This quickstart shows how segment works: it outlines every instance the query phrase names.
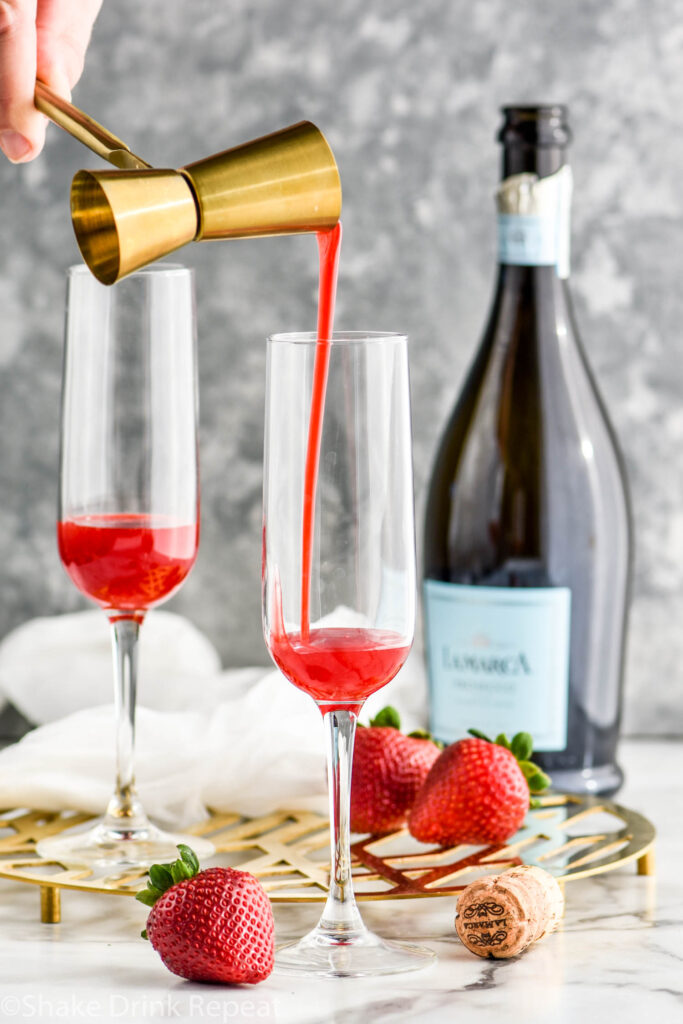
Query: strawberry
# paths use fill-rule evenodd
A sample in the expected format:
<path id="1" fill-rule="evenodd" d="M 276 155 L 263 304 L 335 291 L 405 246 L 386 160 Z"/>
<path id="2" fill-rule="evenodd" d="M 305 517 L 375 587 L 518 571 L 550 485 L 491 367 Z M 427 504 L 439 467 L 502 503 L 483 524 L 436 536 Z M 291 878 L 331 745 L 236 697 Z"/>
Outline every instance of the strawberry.
<path id="1" fill-rule="evenodd" d="M 179 844 L 180 859 L 171 864 L 154 865 L 150 868 L 147 888 L 136 894 L 136 898 L 152 908 L 142 935 L 149 940 L 169 970 L 189 980 L 240 984 L 261 982 L 272 972 L 274 957 L 274 924 L 270 902 L 260 882 L 251 874 L 236 869 L 216 867 L 200 872 L 197 857 L 189 847 Z"/>
<path id="2" fill-rule="evenodd" d="M 400 719 L 394 708 L 387 707 L 371 720 L 369 728 L 360 727 L 356 735 L 352 769 L 350 825 L 352 831 L 361 833 L 384 834 L 400 829 L 406 824 L 406 818 L 417 794 L 439 752 L 439 748 L 425 732 L 406 735 L 400 732 Z"/>
<path id="3" fill-rule="evenodd" d="M 530 759 L 534 742 L 528 733 L 517 733 L 511 742 L 502 733 L 494 742 L 475 730 L 469 730 L 473 738 L 459 740 L 446 748 L 433 765 L 416 799 L 409 817 L 409 831 L 419 841 L 441 845 L 501 843 L 505 841 L 521 827 L 530 805 L 530 792 L 538 792 L 549 784 L 549 779 Z"/>

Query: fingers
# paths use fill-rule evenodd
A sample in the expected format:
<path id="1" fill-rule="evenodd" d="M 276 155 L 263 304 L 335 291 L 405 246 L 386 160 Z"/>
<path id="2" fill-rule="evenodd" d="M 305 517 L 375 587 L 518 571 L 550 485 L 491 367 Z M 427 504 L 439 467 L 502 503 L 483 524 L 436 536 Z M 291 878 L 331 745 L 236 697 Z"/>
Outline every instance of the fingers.
<path id="1" fill-rule="evenodd" d="M 58 93 L 68 98 L 72 87 L 80 76 L 93 24 L 103 0 L 0 0 L 0 147 L 12 162 L 25 162 L 37 156 L 43 146 L 47 121 L 34 107 L 35 79 L 39 77 Z"/>
<path id="2" fill-rule="evenodd" d="M 90 38 L 93 24 L 101 6 L 102 0 L 37 0 L 37 75 L 57 92 L 69 98 L 71 89 L 81 76 L 86 51 Z"/>
<path id="3" fill-rule="evenodd" d="M 0 0 L 0 146 L 8 158 L 14 162 L 22 162 L 33 158 L 42 148 L 45 132 L 45 120 L 36 110 L 33 102 L 36 73 L 36 0 Z"/>

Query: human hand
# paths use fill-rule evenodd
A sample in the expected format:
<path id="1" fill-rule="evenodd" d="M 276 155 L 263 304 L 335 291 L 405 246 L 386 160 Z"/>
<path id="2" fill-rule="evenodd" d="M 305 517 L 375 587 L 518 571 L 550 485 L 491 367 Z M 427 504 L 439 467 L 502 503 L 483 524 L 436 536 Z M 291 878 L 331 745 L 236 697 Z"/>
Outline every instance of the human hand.
<path id="1" fill-rule="evenodd" d="M 35 82 L 38 77 L 60 95 L 70 99 L 70 89 L 80 78 L 93 24 L 103 0 L 0 0 L 0 148 L 13 163 L 26 162 L 37 156 L 43 148 L 47 121 L 34 107 Z"/>

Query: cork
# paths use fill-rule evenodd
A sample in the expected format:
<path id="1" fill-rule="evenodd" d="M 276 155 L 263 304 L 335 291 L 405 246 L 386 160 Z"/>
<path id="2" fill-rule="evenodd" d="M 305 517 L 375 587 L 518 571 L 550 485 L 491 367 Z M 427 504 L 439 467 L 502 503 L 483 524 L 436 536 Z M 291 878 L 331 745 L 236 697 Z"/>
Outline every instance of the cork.
<path id="1" fill-rule="evenodd" d="M 519 955 L 534 942 L 538 941 L 554 929 L 562 916 L 564 899 L 560 886 L 549 873 L 535 867 L 523 866 L 504 871 L 501 875 L 482 878 L 470 884 L 460 895 L 457 906 L 456 929 L 463 944 L 472 952 L 483 957 L 507 958 Z"/>
<path id="2" fill-rule="evenodd" d="M 539 886 L 543 895 L 543 909 L 541 917 L 541 924 L 545 919 L 545 925 L 537 935 L 535 941 L 538 941 L 556 929 L 564 913 L 564 893 L 559 883 L 550 873 L 536 866 L 524 865 L 507 870 L 504 875 L 521 879 L 534 879 Z"/>

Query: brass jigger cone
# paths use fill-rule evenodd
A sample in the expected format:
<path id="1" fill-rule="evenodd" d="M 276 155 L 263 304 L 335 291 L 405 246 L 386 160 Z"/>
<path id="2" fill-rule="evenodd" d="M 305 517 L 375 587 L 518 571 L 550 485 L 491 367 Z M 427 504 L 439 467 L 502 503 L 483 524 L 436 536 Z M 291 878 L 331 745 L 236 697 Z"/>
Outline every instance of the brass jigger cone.
<path id="1" fill-rule="evenodd" d="M 311 122 L 303 122 L 177 170 L 78 171 L 72 182 L 71 207 L 74 230 L 84 260 L 97 279 L 106 285 L 192 241 L 313 232 L 332 228 L 339 219 L 341 207 L 341 186 L 335 159 L 322 133 Z"/>

